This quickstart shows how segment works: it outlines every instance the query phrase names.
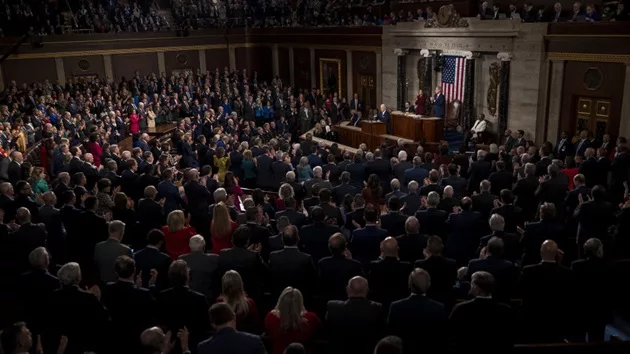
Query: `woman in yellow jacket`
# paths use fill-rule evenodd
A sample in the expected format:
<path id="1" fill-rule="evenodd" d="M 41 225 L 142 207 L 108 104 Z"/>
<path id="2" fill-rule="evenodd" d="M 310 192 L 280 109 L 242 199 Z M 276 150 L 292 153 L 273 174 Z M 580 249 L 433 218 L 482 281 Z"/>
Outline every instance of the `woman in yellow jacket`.
<path id="1" fill-rule="evenodd" d="M 222 146 L 217 149 L 216 155 L 213 158 L 213 165 L 218 169 L 219 183 L 223 184 L 226 172 L 228 171 L 230 165 L 230 161 L 229 157 L 225 155 L 225 150 Z"/>

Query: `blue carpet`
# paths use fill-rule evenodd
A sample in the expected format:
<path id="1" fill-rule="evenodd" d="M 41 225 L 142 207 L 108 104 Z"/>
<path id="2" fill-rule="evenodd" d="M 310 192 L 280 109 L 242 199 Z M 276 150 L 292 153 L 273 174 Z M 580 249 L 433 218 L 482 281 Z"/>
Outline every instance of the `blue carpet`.
<path id="1" fill-rule="evenodd" d="M 447 141 L 449 146 L 449 151 L 452 152 L 456 152 L 458 151 L 461 144 L 463 144 L 464 139 L 464 135 L 463 134 L 456 131 L 457 130 L 453 130 L 451 131 L 446 131 L 443 136 L 443 140 Z"/>

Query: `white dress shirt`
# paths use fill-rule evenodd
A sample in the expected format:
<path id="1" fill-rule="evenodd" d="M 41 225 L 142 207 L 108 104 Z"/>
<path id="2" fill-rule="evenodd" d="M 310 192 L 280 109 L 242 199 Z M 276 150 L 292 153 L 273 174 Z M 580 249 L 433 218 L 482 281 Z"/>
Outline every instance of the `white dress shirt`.
<path id="1" fill-rule="evenodd" d="M 477 120 L 473 126 L 471 130 L 472 131 L 477 134 L 485 131 L 487 126 L 487 122 L 484 120 Z"/>

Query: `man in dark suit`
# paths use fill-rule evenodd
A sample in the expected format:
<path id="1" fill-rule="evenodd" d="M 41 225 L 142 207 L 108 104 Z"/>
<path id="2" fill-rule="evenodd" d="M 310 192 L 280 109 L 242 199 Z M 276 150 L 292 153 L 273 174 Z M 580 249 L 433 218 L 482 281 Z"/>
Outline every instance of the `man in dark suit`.
<path id="1" fill-rule="evenodd" d="M 499 195 L 500 191 L 504 189 L 512 190 L 514 177 L 512 172 L 506 170 L 506 165 L 504 161 L 497 161 L 495 165 L 497 170 L 496 172 L 491 173 L 488 179 L 491 185 L 491 193 L 495 195 Z"/>
<path id="2" fill-rule="evenodd" d="M 229 249 L 222 249 L 219 255 L 219 276 L 230 270 L 235 270 L 242 276 L 246 292 L 252 297 L 256 298 L 261 292 L 262 280 L 266 274 L 267 268 L 260 255 L 261 246 L 252 244 L 252 247 L 248 248 L 250 244 L 250 229 L 245 226 L 239 226 L 232 235 L 233 247 Z"/>
<path id="3" fill-rule="evenodd" d="M 434 169 L 429 171 L 428 183 L 422 186 L 420 190 L 420 196 L 427 196 L 431 192 L 437 192 L 440 197 L 442 196 L 444 187 L 439 184 L 440 180 L 440 175 L 438 171 Z"/>
<path id="4" fill-rule="evenodd" d="M 469 195 L 476 191 L 479 192 L 479 186 L 481 182 L 489 177 L 491 173 L 492 168 L 492 164 L 490 161 L 486 161 L 486 151 L 482 150 L 477 150 L 477 161 L 473 162 L 470 167 L 469 172 L 468 189 Z"/>
<path id="5" fill-rule="evenodd" d="M 358 190 L 364 189 L 364 183 L 366 180 L 366 168 L 362 160 L 362 155 L 356 154 L 354 158 L 354 162 L 350 164 L 346 167 L 346 171 L 350 173 L 351 184 Z"/>
<path id="6" fill-rule="evenodd" d="M 590 238 L 584 244 L 584 259 L 577 260 L 572 263 L 571 268 L 576 284 L 582 284 L 581 291 L 576 295 L 580 298 L 575 300 L 578 303 L 589 303 L 589 306 L 585 307 L 578 318 L 580 325 L 579 327 L 580 335 L 587 334 L 589 341 L 603 341 L 605 327 L 610 319 L 611 313 L 609 294 L 613 292 L 613 281 L 618 281 L 612 277 L 612 266 L 603 258 L 604 254 L 604 248 L 602 242 L 596 238 Z"/>
<path id="7" fill-rule="evenodd" d="M 117 341 L 116 346 L 125 350 L 133 348 L 140 350 L 140 335 L 144 329 L 154 324 L 156 319 L 157 309 L 155 301 L 149 290 L 136 285 L 135 280 L 136 269 L 134 260 L 127 256 L 119 256 L 115 263 L 114 270 L 117 276 L 117 281 L 106 284 L 102 293 L 102 303 L 109 311 L 111 319 L 112 328 L 120 342 Z"/>
<path id="8" fill-rule="evenodd" d="M 487 180 L 481 181 L 479 189 L 480 193 L 472 196 L 473 210 L 480 212 L 483 218 L 487 220 L 489 218 L 491 211 L 495 206 L 495 200 L 498 199 L 496 195 L 491 194 L 491 183 Z"/>
<path id="9" fill-rule="evenodd" d="M 344 224 L 344 220 L 342 214 L 341 209 L 334 204 L 331 200 L 331 191 L 328 189 L 322 189 L 319 194 L 320 206 L 324 211 L 326 215 L 326 221 L 327 223 L 335 225 L 335 224 L 341 228 Z"/>
<path id="10" fill-rule="evenodd" d="M 209 301 L 213 301 L 218 295 L 218 289 L 213 292 L 214 282 L 217 277 L 219 255 L 206 252 L 206 244 L 204 238 L 199 235 L 194 235 L 189 241 L 189 245 L 191 252 L 180 256 L 179 259 L 184 260 L 187 264 L 190 270 L 190 288 L 194 291 L 198 292 L 206 296 Z"/>
<path id="11" fill-rule="evenodd" d="M 399 259 L 413 264 L 413 262 L 424 257 L 423 250 L 426 246 L 426 242 L 427 236 L 420 233 L 420 224 L 418 220 L 414 215 L 407 218 L 404 224 L 405 228 L 405 233 L 396 237 L 399 249 Z"/>
<path id="12" fill-rule="evenodd" d="M 391 197 L 395 197 L 399 199 L 403 199 L 406 195 L 406 193 L 402 192 L 401 189 L 401 185 L 399 180 L 395 178 L 391 180 L 390 184 L 391 188 L 391 192 L 385 195 L 385 199 L 386 203 Z"/>
<path id="13" fill-rule="evenodd" d="M 422 226 L 422 231 L 424 234 L 433 235 L 444 236 L 446 231 L 446 225 L 445 223 L 448 215 L 445 211 L 438 208 L 440 201 L 440 195 L 436 192 L 430 192 L 426 199 L 426 209 L 419 210 L 416 214 L 416 216 Z"/>
<path id="14" fill-rule="evenodd" d="M 535 165 L 527 162 L 524 167 L 525 173 L 525 178 L 518 179 L 512 190 L 515 197 L 515 206 L 520 207 L 523 211 L 523 217 L 524 221 L 529 221 L 533 219 L 536 213 L 538 201 L 534 194 L 537 189 L 539 184 L 539 180 L 535 175 Z"/>
<path id="15" fill-rule="evenodd" d="M 606 200 L 604 187 L 598 185 L 591 190 L 592 199 L 588 197 L 585 199 L 579 197 L 580 202 L 574 213 L 574 217 L 578 223 L 578 236 L 577 241 L 578 245 L 583 244 L 587 239 L 595 237 L 602 237 L 607 235 L 608 228 L 616 223 L 614 206 Z"/>
<path id="16" fill-rule="evenodd" d="M 189 331 L 189 338 L 191 346 L 196 346 L 206 335 L 210 329 L 209 320 L 207 314 L 209 305 L 205 296 L 188 288 L 189 278 L 189 270 L 185 261 L 181 260 L 176 260 L 170 266 L 168 272 L 168 277 L 172 287 L 163 291 L 158 294 L 157 299 L 158 306 L 161 310 L 158 316 L 158 323 L 166 328 L 170 328 L 173 333 L 185 328 Z"/>
<path id="17" fill-rule="evenodd" d="M 94 262 L 99 272 L 100 280 L 101 282 L 106 283 L 112 282 L 116 280 L 117 276 L 114 271 L 115 265 L 119 256 L 131 256 L 133 251 L 127 246 L 120 243 L 125 232 L 125 225 L 122 221 L 114 220 L 108 224 L 108 232 L 109 236 L 107 240 L 100 242 L 95 246 L 94 253 Z"/>
<path id="18" fill-rule="evenodd" d="M 338 300 L 329 301 L 327 305 L 326 322 L 333 353 L 340 353 L 359 354 L 371 352 L 376 342 L 385 333 L 385 316 L 383 304 L 368 300 L 367 296 L 369 291 L 367 280 L 359 275 L 349 279 L 346 289 L 348 300 L 344 301 Z"/>
<path id="19" fill-rule="evenodd" d="M 404 184 L 408 184 L 412 181 L 416 181 L 420 185 L 424 185 L 424 180 L 429 177 L 429 171 L 422 167 L 422 159 L 418 156 L 413 157 L 413 167 L 405 171 Z"/>
<path id="20" fill-rule="evenodd" d="M 451 329 L 452 341 L 459 350 L 470 350 L 496 352 L 510 352 L 514 343 L 514 332 L 512 328 L 514 321 L 514 315 L 510 306 L 497 302 L 492 296 L 492 292 L 495 282 L 494 277 L 488 272 L 480 271 L 473 274 L 471 278 L 471 294 L 476 298 L 458 304 L 454 307 L 449 320 L 449 324 Z M 496 334 L 492 341 L 484 340 L 484 334 L 489 330 Z"/>
<path id="21" fill-rule="evenodd" d="M 431 96 L 431 101 L 433 104 L 433 112 L 434 116 L 440 118 L 444 118 L 446 113 L 445 100 L 441 87 L 436 87 L 435 90 L 435 94 L 432 98 Z"/>
<path id="22" fill-rule="evenodd" d="M 378 211 L 372 206 L 365 207 L 365 213 L 364 215 L 366 223 L 365 227 L 360 229 L 354 230 L 350 239 L 349 247 L 352 252 L 354 258 L 361 262 L 361 263 L 366 269 L 371 261 L 379 257 L 379 244 L 388 236 L 388 232 L 378 226 Z"/>
<path id="23" fill-rule="evenodd" d="M 540 247 L 540 254 L 542 262 L 524 267 L 521 274 L 520 285 L 523 302 L 524 325 L 528 328 L 529 340 L 539 343 L 554 343 L 562 340 L 568 332 L 573 321 L 571 299 L 574 288 L 573 277 L 570 270 L 561 265 L 559 261 L 561 254 L 556 242 L 549 240 L 545 240 Z M 540 321 L 540 317 L 551 312 L 556 314 L 556 321 Z"/>
<path id="24" fill-rule="evenodd" d="M 475 259 L 470 261 L 467 268 L 467 275 L 470 276 L 478 271 L 485 271 L 491 274 L 495 278 L 494 295 L 498 301 L 508 302 L 513 291 L 513 287 L 516 277 L 516 268 L 513 263 L 503 258 L 504 244 L 503 240 L 498 237 L 494 236 L 488 240 L 485 247 L 481 251 L 479 259 Z"/>
<path id="25" fill-rule="evenodd" d="M 346 171 L 341 173 L 340 182 L 342 183 L 332 188 L 333 199 L 337 205 L 342 205 L 344 197 L 348 194 L 354 197 L 359 191 L 356 187 L 350 184 L 350 173 Z"/>
<path id="26" fill-rule="evenodd" d="M 388 235 L 401 235 L 405 233 L 405 223 L 407 219 L 407 216 L 400 213 L 401 206 L 400 199 L 395 196 L 388 198 L 387 204 L 389 212 L 386 214 L 380 216 L 380 224 L 381 228 L 387 230 Z"/>
<path id="27" fill-rule="evenodd" d="M 356 92 L 353 96 L 353 98 L 350 102 L 350 108 L 351 110 L 360 111 L 362 112 L 364 109 L 363 101 L 360 99 L 359 98 L 357 93 Z"/>
<path id="28" fill-rule="evenodd" d="M 246 224 L 241 226 L 247 229 L 249 237 L 249 243 L 253 245 L 260 245 L 260 249 L 259 253 L 263 260 L 267 261 L 270 252 L 269 243 L 269 238 L 273 235 L 268 224 L 267 220 L 263 217 L 262 212 L 259 208 L 254 207 L 246 209 Z M 266 224 L 261 224 L 264 220 Z"/>
<path id="29" fill-rule="evenodd" d="M 15 186 L 18 181 L 25 179 L 21 165 L 23 161 L 23 156 L 21 152 L 17 151 L 13 151 L 10 156 L 11 161 L 8 166 L 7 174 L 10 183 Z"/>
<path id="30" fill-rule="evenodd" d="M 300 249 L 309 254 L 317 261 L 327 256 L 329 252 L 328 248 L 329 238 L 333 235 L 341 230 L 336 226 L 325 223 L 325 212 L 321 207 L 317 206 L 310 210 L 310 213 L 313 224 L 304 226 L 300 230 L 300 239 L 299 243 Z"/>
<path id="31" fill-rule="evenodd" d="M 165 198 L 164 209 L 164 214 L 167 215 L 173 210 L 182 209 L 184 205 L 184 201 L 180 194 L 177 186 L 173 182 L 173 173 L 176 172 L 172 169 L 167 169 L 162 172 L 162 180 L 158 186 L 158 194 L 160 199 Z"/>
<path id="32" fill-rule="evenodd" d="M 536 177 L 540 177 L 546 175 L 548 166 L 551 165 L 552 161 L 551 157 L 549 156 L 551 152 L 547 149 L 548 148 L 544 146 L 539 149 L 540 160 L 539 161 L 535 163 L 536 169 Z"/>
<path id="33" fill-rule="evenodd" d="M 263 154 L 259 155 L 256 159 L 257 167 L 256 182 L 259 187 L 264 189 L 273 188 L 273 174 L 271 166 L 272 166 L 273 160 L 269 155 L 270 154 L 270 150 L 269 146 L 265 145 L 262 148 Z"/>
<path id="34" fill-rule="evenodd" d="M 446 243 L 447 254 L 450 258 L 454 258 L 458 263 L 458 265 L 465 265 L 471 257 L 473 257 L 477 249 L 479 237 L 482 235 L 483 228 L 487 228 L 484 220 L 479 212 L 473 210 L 473 205 L 472 200 L 468 197 L 464 197 L 460 204 L 460 208 L 455 212 L 450 214 L 446 222 L 449 228 L 448 238 Z"/>
<path id="35" fill-rule="evenodd" d="M 381 104 L 379 108 L 379 110 L 377 114 L 377 120 L 384 123 L 386 126 L 386 130 L 387 134 L 391 134 L 391 133 L 390 113 L 387 109 L 385 104 Z"/>
<path id="36" fill-rule="evenodd" d="M 403 191 L 407 185 L 403 183 L 405 180 L 405 171 L 413 167 L 412 163 L 407 160 L 407 152 L 404 150 L 400 150 L 397 155 L 398 161 L 392 168 L 392 172 L 395 177 L 403 184 Z"/>
<path id="37" fill-rule="evenodd" d="M 320 166 L 316 166 L 313 170 L 313 178 L 309 180 L 305 181 L 304 186 L 306 193 L 306 197 L 311 197 L 317 194 L 313 194 L 313 188 L 315 185 L 319 185 L 319 189 L 326 189 L 331 190 L 332 186 L 330 182 L 324 178 L 322 169 Z"/>
<path id="38" fill-rule="evenodd" d="M 266 354 L 266 349 L 260 337 L 248 333 L 242 332 L 236 330 L 236 316 L 230 305 L 223 303 L 217 303 L 211 307 L 209 313 L 212 323 L 212 327 L 215 331 L 214 335 L 208 339 L 200 343 L 197 348 L 197 353 L 202 354 L 220 354 L 237 353 Z"/>
<path id="39" fill-rule="evenodd" d="M 552 164 L 548 166 L 548 175 L 544 177 L 544 179 L 539 185 L 534 195 L 542 202 L 553 203 L 556 207 L 556 216 L 559 220 L 563 220 L 565 211 L 566 211 L 564 203 L 566 197 L 566 193 L 568 189 L 568 179 L 560 177 L 560 170 L 556 165 Z"/>
<path id="40" fill-rule="evenodd" d="M 327 300 L 342 300 L 346 298 L 345 288 L 349 280 L 354 277 L 364 275 L 361 265 L 358 261 L 352 259 L 350 254 L 346 247 L 347 244 L 345 236 L 340 233 L 336 233 L 330 237 L 328 244 L 330 250 L 331 256 L 320 259 L 318 263 L 318 276 L 320 296 Z"/>
<path id="41" fill-rule="evenodd" d="M 31 222 L 31 216 L 30 212 L 27 208 L 21 207 L 16 211 L 16 221 L 19 226 L 18 230 L 14 232 L 11 236 L 14 241 L 14 248 L 15 256 L 18 261 L 16 265 L 18 269 L 18 274 L 28 271 L 30 269 L 29 258 L 30 253 L 37 248 L 46 246 L 47 238 L 47 232 L 44 224 L 35 224 Z"/>
<path id="42" fill-rule="evenodd" d="M 138 251 L 134 254 L 134 258 L 136 265 L 137 275 L 140 275 L 142 282 L 142 287 L 148 288 L 153 270 L 157 270 L 158 276 L 155 286 L 157 291 L 166 289 L 168 285 L 168 280 L 167 276 L 169 267 L 171 263 L 171 257 L 165 253 L 160 251 L 164 243 L 164 234 L 159 229 L 152 229 L 147 236 L 147 246 L 143 249 Z"/>
<path id="43" fill-rule="evenodd" d="M 573 145 L 567 131 L 562 131 L 560 139 L 557 143 L 554 152 L 555 157 L 563 161 L 564 161 L 567 156 L 574 156 Z"/>
<path id="44" fill-rule="evenodd" d="M 443 256 L 443 252 L 444 246 L 441 238 L 437 236 L 430 236 L 426 242 L 426 246 L 423 250 L 425 258 L 416 261 L 413 268 L 421 268 L 427 271 L 431 277 L 431 287 L 428 291 L 427 295 L 432 299 L 444 304 L 450 308 L 454 299 L 453 296 L 453 287 L 455 284 L 457 272 L 457 266 L 455 260 Z"/>
<path id="45" fill-rule="evenodd" d="M 503 249 L 501 257 L 513 263 L 520 260 L 522 250 L 520 245 L 519 238 L 516 234 L 505 232 L 506 222 L 502 215 L 493 213 L 489 221 L 491 232 L 491 234 L 485 236 L 480 239 L 479 250 L 480 252 L 486 246 L 491 238 L 496 237 L 503 241 Z"/>
<path id="46" fill-rule="evenodd" d="M 280 217 L 285 216 L 289 219 L 291 225 L 295 225 L 298 229 L 305 225 L 307 222 L 306 216 L 302 213 L 295 210 L 296 202 L 295 198 L 291 197 L 284 198 L 285 210 L 279 211 L 275 213 L 275 218 L 277 221 Z"/>
<path id="47" fill-rule="evenodd" d="M 209 206 L 213 201 L 213 196 L 207 186 L 210 182 L 205 178 L 199 178 L 199 171 L 193 169 L 188 171 L 188 181 L 184 186 L 185 193 L 187 200 L 187 207 L 191 217 L 191 223 L 200 233 L 204 230 L 208 230 L 210 221 L 208 216 Z"/>
<path id="48" fill-rule="evenodd" d="M 583 202 L 589 199 L 589 190 L 584 183 L 586 183 L 584 175 L 580 174 L 576 174 L 573 179 L 574 185 L 574 189 L 568 192 L 567 196 L 565 199 L 565 203 L 567 210 L 568 220 L 572 220 L 574 213 L 575 209 L 580 205 L 580 199 L 579 194 Z"/>
<path id="49" fill-rule="evenodd" d="M 374 160 L 367 162 L 366 167 L 366 175 L 376 174 L 381 182 L 382 187 L 384 192 L 387 193 L 391 190 L 390 185 L 392 168 L 389 160 L 385 159 L 381 150 L 377 149 L 373 153 Z"/>
<path id="50" fill-rule="evenodd" d="M 369 266 L 369 278 L 373 288 L 371 296 L 374 300 L 380 302 L 387 310 L 391 303 L 404 297 L 408 294 L 408 286 L 407 281 L 413 265 L 409 262 L 399 260 L 399 250 L 398 243 L 394 237 L 388 237 L 380 244 L 381 257 L 377 260 L 371 262 Z"/>
<path id="51" fill-rule="evenodd" d="M 282 250 L 271 252 L 269 256 L 269 274 L 272 285 L 272 296 L 278 296 L 288 285 L 298 289 L 308 298 L 312 293 L 313 288 L 312 280 L 316 274 L 313 261 L 311 256 L 300 251 L 298 247 L 299 236 L 297 227 L 293 225 L 288 225 L 282 232 L 282 241 L 284 246 Z"/>
<path id="52" fill-rule="evenodd" d="M 498 205 L 490 211 L 490 215 L 497 214 L 502 216 L 505 222 L 505 232 L 511 233 L 515 233 L 517 231 L 517 227 L 523 225 L 523 216 L 522 209 L 518 207 L 513 205 L 514 199 L 514 195 L 510 189 L 504 189 L 500 191 L 500 202 L 494 202 Z"/>
<path id="53" fill-rule="evenodd" d="M 594 184 L 597 185 L 608 186 L 608 177 L 611 163 L 607 156 L 607 150 L 604 148 L 598 148 L 596 152 L 597 167 Z"/>
<path id="54" fill-rule="evenodd" d="M 588 130 L 584 130 L 580 132 L 580 136 L 578 141 L 576 143 L 575 152 L 575 156 L 579 156 L 584 157 L 585 155 L 586 149 L 590 147 L 590 142 L 588 139 Z"/>
<path id="55" fill-rule="evenodd" d="M 545 240 L 553 240 L 556 242 L 562 242 L 565 238 L 565 229 L 562 223 L 556 220 L 556 207 L 551 203 L 542 203 L 539 209 L 539 213 L 540 221 L 536 222 L 526 223 L 523 235 L 521 239 L 521 247 L 523 251 L 523 259 L 521 263 L 523 267 L 527 265 L 535 264 L 540 262 L 540 247 Z"/>
<path id="56" fill-rule="evenodd" d="M 427 295 L 428 291 L 432 285 L 432 276 L 424 269 L 417 268 L 408 276 L 408 283 L 412 294 L 406 298 L 392 302 L 387 319 L 388 330 L 403 340 L 405 354 L 409 354 L 421 352 L 426 353 L 438 353 L 446 346 L 447 316 L 444 305 L 431 299 Z"/>
<path id="57" fill-rule="evenodd" d="M 467 179 L 460 176 L 460 169 L 458 165 L 452 163 L 448 165 L 448 177 L 441 179 L 441 186 L 445 187 L 450 185 L 453 188 L 454 194 L 453 198 L 460 199 L 465 195 L 468 183 Z"/>

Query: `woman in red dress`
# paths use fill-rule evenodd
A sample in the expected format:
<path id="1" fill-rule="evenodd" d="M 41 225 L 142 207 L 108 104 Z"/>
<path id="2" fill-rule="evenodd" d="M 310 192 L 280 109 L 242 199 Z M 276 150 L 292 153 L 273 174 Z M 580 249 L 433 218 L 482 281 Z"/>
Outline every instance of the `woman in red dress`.
<path id="1" fill-rule="evenodd" d="M 162 232 L 164 233 L 166 253 L 171 256 L 172 260 L 177 260 L 180 255 L 186 254 L 191 252 L 189 245 L 190 238 L 196 234 L 195 229 L 188 225 L 185 217 L 183 211 L 179 210 L 174 210 L 168 214 L 167 221 L 167 225 L 162 227 Z"/>
<path id="2" fill-rule="evenodd" d="M 236 222 L 231 220 L 228 208 L 225 203 L 220 202 L 214 206 L 213 215 L 210 228 L 212 247 L 211 253 L 219 254 L 222 249 L 232 248 L 232 243 L 231 239 L 234 231 L 238 226 Z"/>
<path id="3" fill-rule="evenodd" d="M 141 119 L 137 114 L 135 109 L 134 108 L 129 116 L 129 120 L 130 132 L 133 134 L 137 134 L 140 130 L 139 123 Z"/>
<path id="4" fill-rule="evenodd" d="M 384 197 L 384 193 L 378 177 L 376 174 L 371 174 L 368 178 L 367 184 L 362 191 L 362 195 L 365 201 L 366 205 L 371 204 L 376 207 L 385 204 Z"/>
<path id="5" fill-rule="evenodd" d="M 424 115 L 425 113 L 425 105 L 427 97 L 424 94 L 422 89 L 421 88 L 418 92 L 417 98 L 415 102 L 415 113 L 420 115 Z"/>
<path id="6" fill-rule="evenodd" d="M 235 313 L 236 317 L 236 326 L 237 330 L 255 334 L 260 333 L 260 320 L 256 305 L 253 299 L 249 298 L 245 293 L 242 279 L 239 273 L 233 269 L 224 274 L 222 278 L 222 288 L 221 295 L 217 298 L 217 302 L 223 302 L 229 305 Z"/>
<path id="7" fill-rule="evenodd" d="M 303 296 L 299 290 L 288 286 L 280 295 L 276 307 L 268 313 L 265 319 L 265 332 L 271 341 L 272 345 L 272 354 L 282 354 L 287 346 L 292 343 L 297 342 L 306 346 L 313 338 L 321 322 L 315 313 L 306 311 L 303 302 Z"/>
<path id="8" fill-rule="evenodd" d="M 89 140 L 89 148 L 90 152 L 93 156 L 94 166 L 98 168 L 101 164 L 101 157 L 103 153 L 103 151 L 101 145 L 97 142 L 98 136 L 96 133 L 94 133 L 90 135 Z"/>

